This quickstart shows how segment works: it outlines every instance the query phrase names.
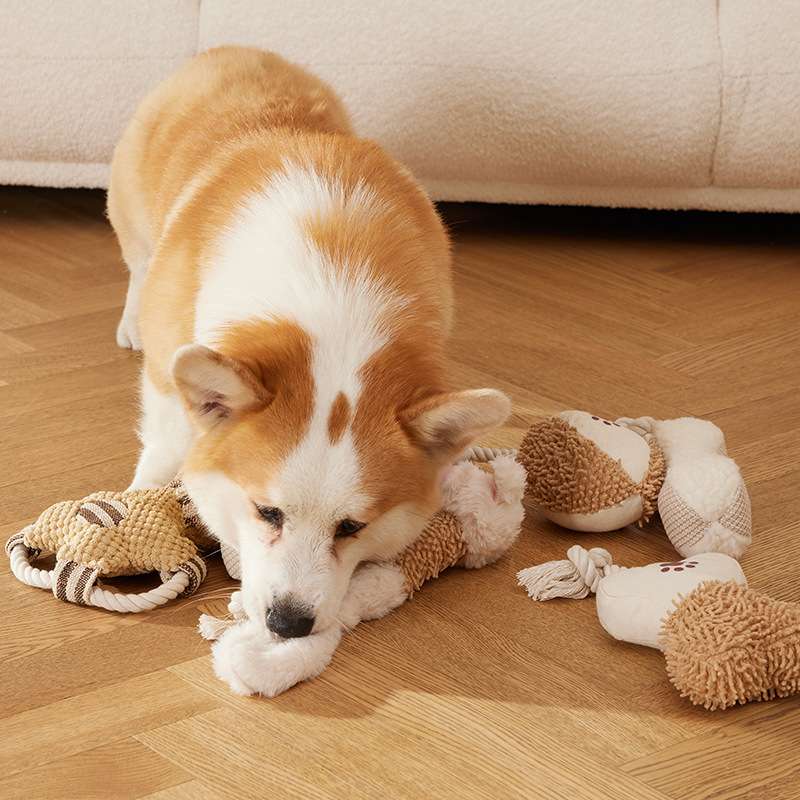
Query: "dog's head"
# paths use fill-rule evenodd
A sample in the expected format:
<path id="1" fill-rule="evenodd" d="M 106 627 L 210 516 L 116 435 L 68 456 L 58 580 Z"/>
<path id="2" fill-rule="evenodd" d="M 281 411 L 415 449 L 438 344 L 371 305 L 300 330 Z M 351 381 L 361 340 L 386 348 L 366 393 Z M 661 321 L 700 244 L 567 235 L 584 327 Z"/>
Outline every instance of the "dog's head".
<path id="1" fill-rule="evenodd" d="M 399 351 L 380 353 L 364 365 L 356 379 L 337 383 L 335 362 L 324 368 L 332 374 L 322 377 L 307 336 L 298 328 L 284 324 L 271 331 L 268 351 L 250 347 L 248 357 L 232 357 L 196 344 L 179 349 L 173 363 L 173 378 L 199 431 L 184 468 L 184 480 L 206 522 L 221 539 L 240 549 L 243 597 L 246 613 L 284 637 L 301 636 L 333 624 L 353 570 L 363 560 L 392 558 L 418 534 L 439 504 L 439 486 L 443 471 L 471 441 L 504 421 L 511 405 L 502 393 L 489 389 L 441 394 L 426 389 L 424 367 L 415 366 Z"/>

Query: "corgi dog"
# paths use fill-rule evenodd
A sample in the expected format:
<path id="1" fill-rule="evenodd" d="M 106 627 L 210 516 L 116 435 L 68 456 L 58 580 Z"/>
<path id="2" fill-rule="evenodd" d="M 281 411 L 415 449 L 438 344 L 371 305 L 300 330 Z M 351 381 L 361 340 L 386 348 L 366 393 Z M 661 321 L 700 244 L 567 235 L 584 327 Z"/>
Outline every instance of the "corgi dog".
<path id="1" fill-rule="evenodd" d="M 445 346 L 452 319 L 451 258 L 449 239 L 432 203 L 408 172 L 374 143 L 356 137 L 341 101 L 323 81 L 272 53 L 229 46 L 198 55 L 145 97 L 114 151 L 107 209 L 131 277 L 118 335 L 119 345 L 143 350 L 141 452 L 132 487 L 164 486 L 179 472 L 203 519 L 218 538 L 240 550 L 243 600 L 245 613 L 282 638 L 301 637 L 334 624 L 351 575 L 360 562 L 392 558 L 416 537 L 438 505 L 442 473 L 471 441 L 505 421 L 511 407 L 506 395 L 494 390 L 448 391 L 445 375 Z"/>

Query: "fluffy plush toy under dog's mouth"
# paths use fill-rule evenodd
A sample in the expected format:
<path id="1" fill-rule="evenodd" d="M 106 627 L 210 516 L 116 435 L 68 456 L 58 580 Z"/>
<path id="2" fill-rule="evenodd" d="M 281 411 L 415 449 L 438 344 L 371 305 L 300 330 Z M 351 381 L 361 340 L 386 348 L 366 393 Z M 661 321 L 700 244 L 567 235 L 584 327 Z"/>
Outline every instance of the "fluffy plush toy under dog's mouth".
<path id="1" fill-rule="evenodd" d="M 212 650 L 215 673 L 236 693 L 275 696 L 301 681 L 314 677 L 323 671 L 332 658 L 344 632 L 362 621 L 379 618 L 409 599 L 425 582 L 451 566 L 477 568 L 493 562 L 509 549 L 518 535 L 524 512 L 522 502 L 525 480 L 525 471 L 511 456 L 500 456 L 491 462 L 492 472 L 486 472 L 471 463 L 463 462 L 452 467 L 445 480 L 443 509 L 435 515 L 421 536 L 391 563 L 363 564 L 354 573 L 338 615 L 338 623 L 304 637 L 282 638 L 265 629 L 262 622 L 248 619 L 242 606 L 240 592 L 234 593 L 229 606 L 232 620 L 222 620 L 206 615 L 201 616 L 199 630 L 204 637 L 215 641 Z M 223 556 L 228 570 L 235 577 L 239 576 L 236 551 L 223 547 Z"/>

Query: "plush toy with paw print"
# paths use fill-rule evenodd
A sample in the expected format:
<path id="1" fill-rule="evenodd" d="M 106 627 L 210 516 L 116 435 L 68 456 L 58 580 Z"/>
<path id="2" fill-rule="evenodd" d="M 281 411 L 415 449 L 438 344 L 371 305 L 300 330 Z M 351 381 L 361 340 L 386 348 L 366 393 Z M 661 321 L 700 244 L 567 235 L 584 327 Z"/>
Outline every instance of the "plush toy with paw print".
<path id="1" fill-rule="evenodd" d="M 573 530 L 598 532 L 611 531 L 633 523 L 644 524 L 658 511 L 667 534 L 676 550 L 684 556 L 713 551 L 741 558 L 751 541 L 750 499 L 738 467 L 727 455 L 722 431 L 710 421 L 688 417 L 661 421 L 648 417 L 610 421 L 583 411 L 566 411 L 531 426 L 520 447 L 518 457 L 528 473 L 527 497 L 550 520 Z"/>
<path id="2" fill-rule="evenodd" d="M 588 550 L 576 545 L 568 550 L 566 560 L 524 569 L 518 575 L 519 582 L 534 600 L 543 601 L 558 598 L 581 598 L 595 592 L 598 618 L 603 628 L 617 640 L 661 649 L 665 657 L 668 677 L 683 697 L 712 711 L 751 701 L 785 697 L 800 692 L 800 605 L 778 601 L 749 588 L 738 561 L 722 553 L 704 553 L 677 561 L 654 563 L 643 567 L 627 568 L 614 564 L 609 553 L 600 547 Z"/>

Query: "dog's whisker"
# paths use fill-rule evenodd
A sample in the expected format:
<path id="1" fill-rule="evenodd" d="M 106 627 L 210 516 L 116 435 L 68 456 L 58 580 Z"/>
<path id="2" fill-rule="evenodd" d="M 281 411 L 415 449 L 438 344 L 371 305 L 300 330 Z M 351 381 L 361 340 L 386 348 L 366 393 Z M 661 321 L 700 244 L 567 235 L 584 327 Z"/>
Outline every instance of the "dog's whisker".
<path id="1" fill-rule="evenodd" d="M 225 594 L 215 595 L 212 594 L 200 596 L 194 596 L 187 598 L 171 607 L 175 609 L 180 609 L 192 605 L 196 605 L 203 602 L 224 601 L 229 599 L 231 593 L 223 593 Z"/>
<path id="2" fill-rule="evenodd" d="M 234 591 L 226 589 L 210 589 L 204 592 L 200 592 L 190 596 L 186 600 L 194 600 L 212 598 L 219 598 L 231 595 Z"/>

